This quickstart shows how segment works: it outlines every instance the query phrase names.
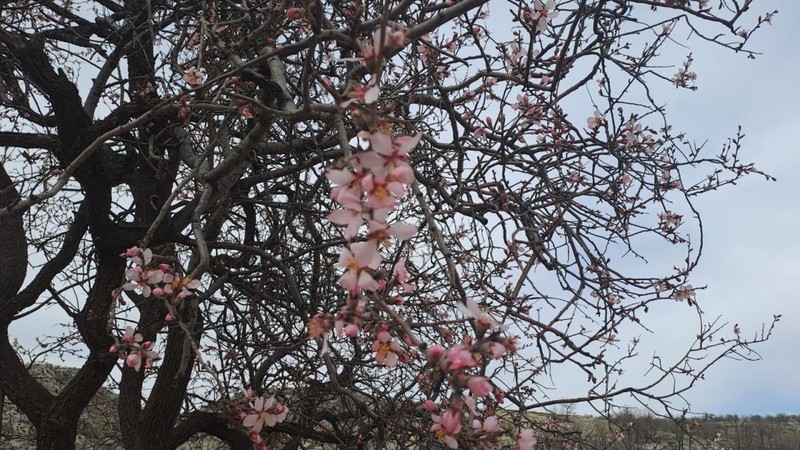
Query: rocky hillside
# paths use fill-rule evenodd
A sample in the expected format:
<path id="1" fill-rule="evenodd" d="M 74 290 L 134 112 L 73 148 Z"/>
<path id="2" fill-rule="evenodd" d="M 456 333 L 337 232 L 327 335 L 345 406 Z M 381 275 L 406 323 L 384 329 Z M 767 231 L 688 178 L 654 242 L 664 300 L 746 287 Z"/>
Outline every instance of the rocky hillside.
<path id="1" fill-rule="evenodd" d="M 80 421 L 76 448 L 80 450 L 104 450 L 121 449 L 121 436 L 116 419 L 116 395 L 108 389 L 101 389 L 96 395 Z M 2 410 L 2 431 L 0 435 L 0 449 L 17 450 L 35 450 L 35 432 L 26 418 L 8 399 L 4 399 Z M 77 372 L 76 368 L 64 367 L 47 364 L 38 364 L 33 366 L 31 370 L 34 375 L 50 392 L 57 394 Z"/>

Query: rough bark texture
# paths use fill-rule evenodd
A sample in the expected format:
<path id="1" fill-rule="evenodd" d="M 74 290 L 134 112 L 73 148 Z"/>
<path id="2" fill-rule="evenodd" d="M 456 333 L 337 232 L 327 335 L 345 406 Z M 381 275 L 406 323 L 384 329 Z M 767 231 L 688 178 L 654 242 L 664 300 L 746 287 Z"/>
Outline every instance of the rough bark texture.
<path id="1" fill-rule="evenodd" d="M 25 278 L 27 267 L 27 242 L 21 211 L 0 217 L 0 303 L 17 293 Z M 13 205 L 19 198 L 17 191 L 14 186 L 4 167 L 0 166 L 0 208 L 7 208 Z"/>

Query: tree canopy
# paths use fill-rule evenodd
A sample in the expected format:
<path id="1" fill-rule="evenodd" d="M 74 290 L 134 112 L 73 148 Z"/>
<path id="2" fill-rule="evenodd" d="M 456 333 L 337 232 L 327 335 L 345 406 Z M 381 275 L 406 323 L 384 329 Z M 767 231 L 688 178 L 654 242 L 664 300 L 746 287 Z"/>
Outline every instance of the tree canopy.
<path id="1" fill-rule="evenodd" d="M 106 385 L 118 393 L 119 445 L 127 449 L 173 449 L 204 432 L 236 448 L 547 448 L 578 443 L 581 437 L 530 414 L 582 403 L 605 415 L 627 401 L 642 404 L 662 415 L 685 415 L 683 397 L 721 357 L 755 358 L 751 345 L 768 339 L 772 325 L 748 340 L 726 322 L 704 317 L 690 276 L 702 253 L 702 222 L 692 200 L 751 174 L 771 178 L 740 158 L 741 132 L 719 149 L 702 147 L 671 126 L 659 86 L 694 90 L 696 78 L 685 36 L 753 57 L 747 40 L 777 12 L 751 11 L 763 2 L 718 0 L 459 0 L 189 0 L 0 1 L 0 238 L 0 391 L 32 421 L 40 449 L 74 449 L 79 418 L 95 393 Z M 14 322 L 33 319 L 46 308 L 64 311 L 65 335 L 42 343 L 47 352 L 77 354 L 83 365 L 59 393 L 50 392 L 31 375 L 8 329 Z M 652 305 L 692 308 L 699 319 L 695 342 L 676 360 L 638 353 L 637 342 L 617 339 L 625 329 L 647 334 Z M 586 384 L 561 391 L 558 373 L 580 373 Z M 633 382 L 622 373 L 643 357 L 651 369 Z M 649 261 L 667 255 L 667 265 Z"/>

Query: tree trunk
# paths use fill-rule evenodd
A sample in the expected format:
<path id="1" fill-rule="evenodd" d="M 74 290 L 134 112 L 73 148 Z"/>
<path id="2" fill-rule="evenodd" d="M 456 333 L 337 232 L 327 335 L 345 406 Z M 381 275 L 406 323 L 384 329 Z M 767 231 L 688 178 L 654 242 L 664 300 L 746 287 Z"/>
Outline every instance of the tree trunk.
<path id="1" fill-rule="evenodd" d="M 0 302 L 16 294 L 25 279 L 27 267 L 27 241 L 21 211 L 10 214 L 0 216 L 0 266 Z M 4 167 L 0 164 L 0 208 L 5 208 L 12 205 L 20 197 Z"/>
<path id="2" fill-rule="evenodd" d="M 76 418 L 46 417 L 36 429 L 37 433 L 36 438 L 37 450 L 74 450 L 78 423 Z"/>

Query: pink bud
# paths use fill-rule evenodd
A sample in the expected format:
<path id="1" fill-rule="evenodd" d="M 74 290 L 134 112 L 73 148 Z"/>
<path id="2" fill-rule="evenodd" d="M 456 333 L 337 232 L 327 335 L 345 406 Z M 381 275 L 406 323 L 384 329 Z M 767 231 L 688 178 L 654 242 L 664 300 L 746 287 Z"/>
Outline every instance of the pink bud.
<path id="1" fill-rule="evenodd" d="M 303 11 L 299 8 L 288 8 L 286 13 L 287 19 L 293 21 L 301 19 L 303 16 Z"/>
<path id="2" fill-rule="evenodd" d="M 254 445 L 259 445 L 262 443 L 262 439 L 259 432 L 257 431 L 252 430 L 249 432 L 249 436 Z"/>
<path id="3" fill-rule="evenodd" d="M 165 317 L 164 320 L 168 322 L 173 320 L 174 318 L 173 314 L 172 313 L 168 313 Z"/>
<path id="4" fill-rule="evenodd" d="M 433 345 L 427 352 L 429 357 L 435 359 L 441 358 L 445 354 L 445 350 L 440 346 L 437 345 Z"/>
<path id="5" fill-rule="evenodd" d="M 427 399 L 423 404 L 424 409 L 430 412 L 434 412 L 437 408 L 436 404 L 430 399 Z"/>
<path id="6" fill-rule="evenodd" d="M 489 433 L 499 430 L 498 418 L 496 415 L 492 415 L 487 417 L 483 424 L 483 431 Z"/>
<path id="7" fill-rule="evenodd" d="M 112 353 L 117 353 L 119 350 L 117 345 L 115 344 L 109 348 L 109 352 Z"/>
<path id="8" fill-rule="evenodd" d="M 357 325 L 351 323 L 351 324 L 346 325 L 344 328 L 344 332 L 347 337 L 356 337 L 359 329 Z"/>
<path id="9" fill-rule="evenodd" d="M 137 369 L 137 371 L 141 363 L 141 358 L 139 354 L 135 353 L 132 353 L 127 356 L 126 360 L 126 364 L 128 367 Z"/>

